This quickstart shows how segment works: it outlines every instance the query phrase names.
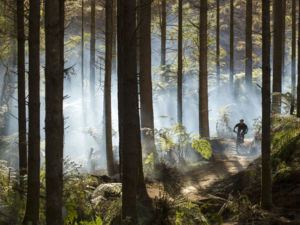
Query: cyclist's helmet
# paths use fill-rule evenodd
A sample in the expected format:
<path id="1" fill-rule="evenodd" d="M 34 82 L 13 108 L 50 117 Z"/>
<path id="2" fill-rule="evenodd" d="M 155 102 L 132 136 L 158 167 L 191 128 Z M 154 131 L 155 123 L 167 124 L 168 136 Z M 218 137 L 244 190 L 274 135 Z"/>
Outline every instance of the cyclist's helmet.
<path id="1" fill-rule="evenodd" d="M 244 122 L 244 119 L 240 119 L 240 122 Z"/>

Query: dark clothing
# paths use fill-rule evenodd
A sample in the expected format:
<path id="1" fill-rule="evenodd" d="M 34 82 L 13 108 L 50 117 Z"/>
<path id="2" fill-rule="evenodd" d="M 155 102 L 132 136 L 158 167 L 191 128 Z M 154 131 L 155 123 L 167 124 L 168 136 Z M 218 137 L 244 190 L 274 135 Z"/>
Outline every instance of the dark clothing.
<path id="1" fill-rule="evenodd" d="M 242 134 L 243 135 L 247 133 L 248 132 L 248 128 L 246 124 L 241 124 L 239 123 L 235 125 L 234 130 L 235 131 L 237 127 L 238 129 L 238 134 Z"/>

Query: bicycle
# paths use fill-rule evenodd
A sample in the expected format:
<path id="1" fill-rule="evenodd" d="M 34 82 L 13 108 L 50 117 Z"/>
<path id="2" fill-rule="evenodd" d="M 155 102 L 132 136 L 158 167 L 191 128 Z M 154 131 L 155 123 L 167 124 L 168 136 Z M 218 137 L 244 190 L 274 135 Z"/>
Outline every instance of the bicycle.
<path id="1" fill-rule="evenodd" d="M 236 149 L 237 153 L 241 155 L 246 153 L 245 147 L 243 145 L 244 141 L 244 137 L 246 133 L 243 132 L 239 133 L 235 131 L 233 132 L 237 133 L 236 144 Z"/>

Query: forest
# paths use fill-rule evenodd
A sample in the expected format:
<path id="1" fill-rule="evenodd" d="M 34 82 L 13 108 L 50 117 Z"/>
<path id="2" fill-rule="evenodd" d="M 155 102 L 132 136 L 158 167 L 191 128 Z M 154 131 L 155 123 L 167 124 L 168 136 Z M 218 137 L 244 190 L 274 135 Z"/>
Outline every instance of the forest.
<path id="1" fill-rule="evenodd" d="M 0 0 L 0 225 L 203 225 L 223 224 L 262 225 L 300 224 L 300 0 L 70 0 Z"/>

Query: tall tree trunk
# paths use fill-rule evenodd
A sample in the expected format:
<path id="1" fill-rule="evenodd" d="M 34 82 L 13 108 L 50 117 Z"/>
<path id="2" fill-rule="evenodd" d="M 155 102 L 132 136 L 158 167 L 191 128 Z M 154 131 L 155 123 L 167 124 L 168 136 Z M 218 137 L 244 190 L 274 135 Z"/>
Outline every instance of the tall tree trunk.
<path id="1" fill-rule="evenodd" d="M 270 77 L 271 73 L 270 64 L 270 47 L 271 43 L 270 22 L 270 0 L 262 0 L 262 71 L 263 75 L 262 96 L 262 172 L 262 182 L 261 189 L 262 207 L 265 209 L 270 209 L 272 205 L 272 187 L 271 172 L 271 168 L 270 149 L 271 151 L 270 142 L 270 132 L 271 118 L 270 120 L 271 112 L 271 107 L 270 84 Z"/>
<path id="2" fill-rule="evenodd" d="M 81 91 L 82 105 L 82 109 L 84 109 L 84 0 L 82 0 L 81 5 Z"/>
<path id="3" fill-rule="evenodd" d="M 90 48 L 90 92 L 91 108 L 93 111 L 95 100 L 95 49 L 96 41 L 95 22 L 96 24 L 95 15 L 95 9 L 96 5 L 95 4 L 95 0 L 90 0 L 91 6 L 91 22 L 90 27 L 91 31 Z"/>
<path id="4" fill-rule="evenodd" d="M 183 40 L 182 15 L 182 0 L 178 0 L 178 59 L 177 82 L 177 120 L 178 124 L 182 125 L 182 120 L 183 114 L 182 109 L 183 111 L 182 100 L 183 102 L 182 89 L 183 89 L 182 84 L 183 68 L 183 64 L 182 60 L 183 54 L 182 55 L 183 48 L 182 44 Z"/>
<path id="5" fill-rule="evenodd" d="M 292 116 L 294 113 L 295 106 L 296 88 L 296 6 L 297 8 L 296 0 L 292 0 L 292 39 L 291 48 L 292 52 L 291 57 L 291 87 L 292 99 L 290 113 Z"/>
<path id="6" fill-rule="evenodd" d="M 166 20 L 167 15 L 166 10 L 166 0 L 161 0 L 161 22 L 160 26 L 161 30 L 161 66 L 163 71 L 166 71 L 166 23 L 167 25 Z"/>
<path id="7" fill-rule="evenodd" d="M 216 66 L 217 78 L 216 76 L 217 81 L 217 85 L 219 88 L 220 84 L 220 0 L 216 0 L 217 7 L 216 8 L 216 14 L 217 12 L 216 19 Z"/>
<path id="8" fill-rule="evenodd" d="M 106 14 L 106 24 L 105 47 L 105 84 L 104 88 L 105 88 L 104 92 L 105 110 L 105 123 L 106 151 L 107 167 L 108 175 L 111 176 L 114 174 L 114 160 L 113 156 L 112 135 L 112 129 L 111 106 L 111 87 L 112 65 L 112 58 L 113 36 L 113 10 L 114 6 L 113 4 L 113 0 L 106 0 L 105 6 Z"/>
<path id="9" fill-rule="evenodd" d="M 230 0 L 230 88 L 233 89 L 234 71 L 234 0 Z"/>
<path id="10" fill-rule="evenodd" d="M 24 224 L 28 224 L 37 225 L 39 222 L 39 213 L 40 179 L 40 0 L 30 0 L 29 27 L 29 137 L 28 172 L 28 192 L 27 197 L 26 212 L 24 220 Z"/>
<path id="11" fill-rule="evenodd" d="M 113 37 L 112 44 L 113 42 L 112 51 L 112 75 L 116 74 L 117 72 L 117 0 L 113 0 Z"/>
<path id="12" fill-rule="evenodd" d="M 143 149 L 147 155 L 152 153 L 156 156 L 156 152 L 154 138 L 154 125 L 153 104 L 152 93 L 151 60 L 151 0 L 140 0 L 140 7 L 139 14 L 140 12 L 139 35 L 139 46 L 140 50 L 139 52 L 140 74 L 140 97 L 141 117 L 142 139 L 142 143 Z"/>
<path id="13" fill-rule="evenodd" d="M 281 93 L 282 91 L 282 69 L 283 49 L 282 45 L 283 41 L 283 36 L 282 27 L 283 29 L 282 13 L 283 1 L 279 0 L 272 0 L 274 1 L 273 6 L 273 17 L 274 22 L 273 27 L 274 33 L 273 37 L 274 39 L 273 44 L 274 42 L 273 53 L 273 94 L 274 92 Z M 281 112 L 281 96 L 277 94 L 278 95 L 273 95 L 272 107 L 272 111 L 279 113 Z"/>
<path id="14" fill-rule="evenodd" d="M 246 32 L 245 30 L 246 38 L 246 54 L 245 56 L 246 60 L 245 62 L 246 66 L 246 84 L 248 88 L 251 88 L 252 84 L 252 0 L 247 0 L 246 5 Z"/>
<path id="15" fill-rule="evenodd" d="M 200 13 L 200 43 L 199 66 L 199 129 L 201 137 L 209 137 L 209 127 L 208 104 L 208 97 L 207 76 L 208 78 L 207 69 L 207 0 L 201 0 Z"/>
<path id="16" fill-rule="evenodd" d="M 45 126 L 46 138 L 46 221 L 47 225 L 63 225 L 62 210 L 63 169 L 63 150 L 64 130 L 63 107 L 63 90 L 64 68 L 64 0 L 45 0 L 45 26 L 46 48 L 46 67 L 45 71 L 46 83 L 46 122 Z"/>
<path id="17" fill-rule="evenodd" d="M 300 30 L 300 17 L 299 15 L 298 28 L 298 75 L 297 92 L 297 117 L 300 118 L 300 50 L 299 52 L 300 46 L 300 32 L 299 34 Z M 299 1 L 299 8 L 300 6 L 300 0 Z"/>
<path id="18" fill-rule="evenodd" d="M 140 138 L 140 129 L 138 103 L 137 64 L 136 28 L 136 0 L 118 0 L 118 4 L 117 8 L 118 14 L 118 82 L 118 98 L 119 120 L 119 131 L 121 158 L 122 182 L 122 220 L 129 219 L 131 220 L 127 223 L 123 223 L 133 225 L 137 224 L 137 208 L 136 203 L 138 179 L 138 156 L 141 151 Z"/>
<path id="19" fill-rule="evenodd" d="M 281 28 L 282 34 L 282 87 L 284 87 L 285 75 L 285 49 L 286 51 L 285 46 L 286 48 L 285 44 L 286 38 L 285 32 L 286 28 L 286 17 L 285 19 L 286 13 L 286 1 L 282 1 L 282 15 L 281 13 L 282 19 L 282 30 Z"/>
<path id="20" fill-rule="evenodd" d="M 17 0 L 17 15 L 18 37 L 18 105 L 19 139 L 19 168 L 21 181 L 20 179 L 21 186 L 22 184 L 23 177 L 27 172 L 27 152 L 26 129 L 26 116 L 25 83 L 25 45 L 24 22 L 24 0 Z"/>

